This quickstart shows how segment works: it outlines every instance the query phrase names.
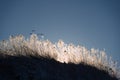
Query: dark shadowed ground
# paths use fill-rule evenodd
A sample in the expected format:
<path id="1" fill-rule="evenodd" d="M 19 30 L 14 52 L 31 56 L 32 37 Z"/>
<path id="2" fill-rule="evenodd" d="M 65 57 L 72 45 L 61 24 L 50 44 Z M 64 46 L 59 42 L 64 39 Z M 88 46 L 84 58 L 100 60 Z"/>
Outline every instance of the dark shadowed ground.
<path id="1" fill-rule="evenodd" d="M 3 57 L 1 54 L 0 61 L 0 80 L 118 80 L 114 77 L 109 76 L 107 72 L 103 71 L 91 66 L 85 65 L 82 63 L 77 65 L 75 64 L 70 63 L 68 64 L 58 62 L 52 59 L 40 57 L 39 58 L 35 57 L 17 56 L 9 56 Z"/>

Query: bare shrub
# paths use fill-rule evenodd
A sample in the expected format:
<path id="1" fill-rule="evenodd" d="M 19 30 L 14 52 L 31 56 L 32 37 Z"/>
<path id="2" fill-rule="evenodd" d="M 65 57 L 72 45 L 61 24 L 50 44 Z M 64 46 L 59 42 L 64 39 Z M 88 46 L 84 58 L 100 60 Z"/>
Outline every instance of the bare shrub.
<path id="1" fill-rule="evenodd" d="M 55 44 L 51 42 L 48 40 L 39 40 L 39 39 L 36 34 L 32 34 L 29 39 L 25 39 L 24 36 L 20 35 L 16 36 L 10 36 L 9 40 L 6 40 L 0 41 L 0 53 L 1 55 L 5 54 L 15 56 L 21 55 L 24 56 L 34 56 L 38 57 L 40 56 L 50 58 L 52 58 L 60 62 L 65 63 L 73 63 L 78 64 L 83 62 L 84 63 L 98 68 L 99 69 L 105 70 L 105 71 L 109 72 L 110 75 L 115 76 L 119 78 L 120 78 L 120 69 L 117 65 L 117 62 L 114 61 L 106 55 L 105 51 L 100 51 L 96 49 L 92 48 L 91 50 L 86 49 L 85 47 L 81 46 L 80 45 L 76 46 L 72 44 L 66 44 L 61 40 L 60 40 L 56 43 Z"/>

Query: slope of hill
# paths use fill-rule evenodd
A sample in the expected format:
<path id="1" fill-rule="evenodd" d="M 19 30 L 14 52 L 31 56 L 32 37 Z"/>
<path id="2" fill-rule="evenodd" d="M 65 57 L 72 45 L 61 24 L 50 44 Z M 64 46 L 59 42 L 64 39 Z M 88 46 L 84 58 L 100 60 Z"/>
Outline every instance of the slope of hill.
<path id="1" fill-rule="evenodd" d="M 100 70 L 94 67 L 87 65 L 86 65 L 82 63 L 78 64 L 68 63 L 70 64 L 62 63 L 61 63 L 52 59 L 40 57 L 38 58 L 33 56 L 29 57 L 25 56 L 7 56 L 5 57 L 1 57 L 0 60 L 0 80 L 117 80 L 117 78 L 111 76 L 106 72 L 104 70 Z"/>
<path id="2" fill-rule="evenodd" d="M 61 40 L 54 44 L 52 43 L 48 40 L 39 40 L 36 34 L 32 34 L 30 37 L 30 39 L 25 39 L 24 36 L 20 35 L 13 37 L 15 36 L 12 36 L 8 39 L 10 40 L 4 40 L 0 42 L 0 80 L 118 80 L 120 77 L 120 70 L 118 66 L 117 67 L 117 62 L 115 62 L 110 58 L 108 58 L 105 52 L 94 49 L 89 50 L 82 46 L 78 45 L 79 46 L 75 46 L 72 44 L 66 44 Z"/>

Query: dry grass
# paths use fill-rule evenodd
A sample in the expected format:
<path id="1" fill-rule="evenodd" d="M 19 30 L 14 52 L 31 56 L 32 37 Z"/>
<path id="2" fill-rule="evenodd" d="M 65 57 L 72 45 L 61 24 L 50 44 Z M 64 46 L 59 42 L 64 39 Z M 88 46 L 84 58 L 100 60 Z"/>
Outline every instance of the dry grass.
<path id="1" fill-rule="evenodd" d="M 110 75 L 115 76 L 118 78 L 120 78 L 120 70 L 118 66 L 117 67 L 117 62 L 114 61 L 106 55 L 105 51 L 100 51 L 93 48 L 90 50 L 86 49 L 85 47 L 81 46 L 80 45 L 76 46 L 72 44 L 66 44 L 61 40 L 60 40 L 56 43 L 55 44 L 50 42 L 49 40 L 39 40 L 36 34 L 32 34 L 29 39 L 25 39 L 25 37 L 21 35 L 15 36 L 10 36 L 9 40 L 6 40 L 0 41 L 0 53 L 1 55 L 5 54 L 13 56 L 19 56 L 17 55 L 28 56 L 34 56 L 39 57 L 39 56 L 52 58 L 60 62 L 65 63 L 73 63 L 78 64 L 83 62 L 84 63 L 88 65 L 90 65 L 106 71 L 109 72 Z"/>

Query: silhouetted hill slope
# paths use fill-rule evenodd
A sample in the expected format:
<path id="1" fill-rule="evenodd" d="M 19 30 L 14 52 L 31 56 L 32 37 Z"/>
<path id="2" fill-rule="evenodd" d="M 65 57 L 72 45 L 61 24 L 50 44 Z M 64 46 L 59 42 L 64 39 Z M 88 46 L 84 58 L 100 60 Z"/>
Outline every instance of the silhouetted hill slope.
<path id="1" fill-rule="evenodd" d="M 38 38 L 37 34 L 32 33 L 29 38 L 26 39 L 23 35 L 11 36 L 10 37 L 8 40 L 4 40 L 0 41 L 0 80 L 115 80 L 119 79 L 120 80 L 120 67 L 118 66 L 116 61 L 112 60 L 112 57 L 107 56 L 104 50 L 100 50 L 92 48 L 90 50 L 80 45 L 75 46 L 74 44 L 67 44 L 60 40 L 58 42 L 54 43 L 48 40 L 42 40 Z"/>
<path id="2" fill-rule="evenodd" d="M 83 64 L 85 63 L 75 64 L 71 63 L 65 64 L 67 63 L 61 63 L 53 59 L 41 57 L 27 56 L 11 56 L 1 55 L 0 58 L 0 80 L 118 80 L 114 77 L 111 77 L 108 73 L 102 70 L 100 70 L 94 67 L 87 65 Z"/>

